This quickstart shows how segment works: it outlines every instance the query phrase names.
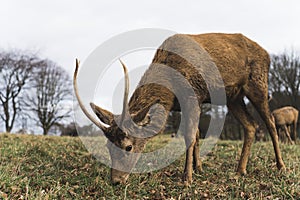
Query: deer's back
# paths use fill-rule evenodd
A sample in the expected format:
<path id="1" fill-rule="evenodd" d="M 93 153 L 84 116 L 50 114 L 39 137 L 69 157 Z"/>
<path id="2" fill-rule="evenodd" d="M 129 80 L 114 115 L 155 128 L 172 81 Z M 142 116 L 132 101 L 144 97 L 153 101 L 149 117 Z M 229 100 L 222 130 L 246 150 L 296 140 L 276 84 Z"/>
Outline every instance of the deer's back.
<path id="1" fill-rule="evenodd" d="M 183 74 L 191 83 L 194 88 L 202 93 L 208 92 L 204 89 L 206 85 L 213 85 L 219 88 L 224 83 L 227 95 L 230 98 L 234 97 L 242 88 L 245 85 L 252 81 L 261 82 L 262 85 L 267 84 L 270 59 L 268 53 L 256 43 L 241 34 L 232 34 L 211 33 L 207 34 L 191 35 L 182 34 L 178 34 L 171 37 L 166 40 L 157 51 L 152 63 L 160 63 L 171 67 Z M 214 63 L 221 75 L 223 83 L 215 79 L 216 75 L 212 70 L 211 64 Z M 204 80 L 198 72 L 200 71 L 208 77 Z"/>
<path id="2" fill-rule="evenodd" d="M 157 80 L 162 80 L 167 84 L 176 87 L 184 85 L 178 76 L 171 73 L 168 67 L 177 72 L 187 80 L 199 98 L 199 102 L 210 102 L 210 97 L 207 86 L 217 90 L 225 87 L 227 99 L 232 99 L 239 95 L 243 89 L 250 81 L 254 82 L 261 83 L 262 87 L 267 87 L 269 65 L 270 61 L 268 53 L 256 43 L 241 34 L 231 34 L 211 33 L 209 34 L 192 35 L 184 34 L 177 34 L 166 39 L 156 52 L 151 65 L 145 73 L 142 78 L 137 89 L 132 96 L 130 103 L 132 110 L 138 110 L 154 102 L 159 99 L 161 103 L 170 108 L 172 103 L 175 98 L 174 94 L 169 90 L 161 86 L 153 86 L 155 85 L 146 86 L 147 83 Z M 222 78 L 217 78 L 215 69 L 219 72 Z"/>

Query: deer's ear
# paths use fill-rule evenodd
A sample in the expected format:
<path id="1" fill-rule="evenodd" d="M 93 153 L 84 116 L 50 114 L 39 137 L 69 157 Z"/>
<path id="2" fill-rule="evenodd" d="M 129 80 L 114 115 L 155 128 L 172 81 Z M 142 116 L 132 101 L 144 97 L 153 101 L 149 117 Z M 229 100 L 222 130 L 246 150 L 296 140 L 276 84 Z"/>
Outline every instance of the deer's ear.
<path id="1" fill-rule="evenodd" d="M 104 123 L 110 126 L 114 123 L 114 115 L 110 112 L 92 103 L 90 103 L 90 105 L 92 109 L 99 119 Z"/>

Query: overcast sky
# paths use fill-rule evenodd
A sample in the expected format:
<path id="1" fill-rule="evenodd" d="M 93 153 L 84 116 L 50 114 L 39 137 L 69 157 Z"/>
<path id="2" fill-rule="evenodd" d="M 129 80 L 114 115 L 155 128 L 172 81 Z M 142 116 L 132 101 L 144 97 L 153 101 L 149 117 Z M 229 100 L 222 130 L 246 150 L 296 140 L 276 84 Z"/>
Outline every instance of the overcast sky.
<path id="1" fill-rule="evenodd" d="M 295 51 L 300 51 L 300 28 L 299 24 L 300 16 L 300 1 L 296 0 L 191 0 L 180 1 L 168 0 L 129 0 L 125 1 L 107 0 L 90 0 L 84 1 L 72 0 L 53 0 L 49 1 L 37 0 L 0 0 L 1 4 L 0 9 L 0 48 L 5 49 L 15 48 L 34 51 L 38 51 L 41 57 L 48 58 L 56 62 L 71 74 L 73 70 L 75 57 L 84 61 L 94 49 L 111 37 L 130 30 L 144 28 L 160 28 L 172 30 L 179 33 L 196 33 L 217 32 L 242 33 L 258 43 L 271 53 L 277 53 L 293 47 Z M 112 101 L 106 96 L 106 103 Z"/>
<path id="2" fill-rule="evenodd" d="M 126 31 L 142 28 L 160 28 L 169 29 L 181 33 L 228 32 L 239 32 L 258 42 L 271 53 L 276 53 L 291 47 L 300 51 L 300 28 L 299 24 L 300 16 L 300 1 L 296 0 L 213 0 L 206 1 L 196 0 L 175 1 L 171 0 L 153 0 L 149 1 L 137 0 L 118 1 L 114 0 L 90 0 L 86 1 L 66 0 L 53 0 L 49 1 L 35 0 L 1 0 L 0 13 L 0 47 L 5 49 L 10 48 L 18 48 L 39 51 L 41 56 L 52 59 L 71 73 L 74 66 L 74 60 L 77 56 L 83 60 L 99 45 L 111 37 Z"/>

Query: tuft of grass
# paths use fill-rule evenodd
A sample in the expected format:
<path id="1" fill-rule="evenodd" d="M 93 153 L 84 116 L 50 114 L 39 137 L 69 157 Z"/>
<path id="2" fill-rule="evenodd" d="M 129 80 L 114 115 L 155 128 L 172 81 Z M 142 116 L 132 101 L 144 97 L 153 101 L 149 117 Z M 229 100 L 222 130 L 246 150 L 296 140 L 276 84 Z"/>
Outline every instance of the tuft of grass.
<path id="1" fill-rule="evenodd" d="M 4 134 L 0 134 L 0 199 L 277 199 L 300 199 L 300 145 L 281 145 L 282 154 L 287 168 L 287 172 L 279 172 L 276 168 L 273 149 L 271 142 L 261 143 L 254 143 L 248 165 L 248 174 L 244 176 L 237 176 L 235 172 L 242 147 L 242 142 L 230 141 L 219 141 L 211 153 L 207 155 L 203 161 L 203 172 L 199 174 L 193 173 L 193 184 L 189 187 L 184 187 L 181 180 L 185 159 L 184 155 L 169 166 L 154 172 L 138 174 L 131 174 L 127 184 L 115 186 L 110 185 L 109 168 L 99 162 L 87 151 L 79 138 Z M 146 147 L 147 152 L 165 145 L 171 140 L 169 135 L 160 135 L 151 140 Z"/>

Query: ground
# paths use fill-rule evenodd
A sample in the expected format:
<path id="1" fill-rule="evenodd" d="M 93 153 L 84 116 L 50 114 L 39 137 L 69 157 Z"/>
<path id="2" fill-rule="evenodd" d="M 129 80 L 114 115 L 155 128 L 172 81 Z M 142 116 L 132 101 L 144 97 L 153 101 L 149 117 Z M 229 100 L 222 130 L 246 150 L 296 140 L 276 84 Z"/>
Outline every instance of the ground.
<path id="1" fill-rule="evenodd" d="M 181 180 L 184 164 L 184 155 L 179 159 L 169 166 L 154 172 L 142 174 L 132 174 L 126 185 L 112 186 L 109 181 L 109 168 L 97 161 L 84 147 L 79 138 L 63 137 L 58 137 L 6 134 L 0 134 L 0 199 L 277 199 L 300 199 L 300 145 L 291 145 L 281 144 L 282 154 L 288 170 L 284 172 L 279 172 L 276 167 L 272 144 L 268 142 L 258 142 L 253 145 L 248 167 L 248 174 L 244 176 L 237 176 L 235 171 L 241 150 L 242 142 L 238 141 L 219 141 L 213 150 L 203 162 L 204 173 L 199 174 L 193 173 L 194 181 L 190 187 L 185 187 Z M 157 137 L 147 145 L 147 151 L 163 145 L 172 138 L 168 135 L 162 135 Z"/>

